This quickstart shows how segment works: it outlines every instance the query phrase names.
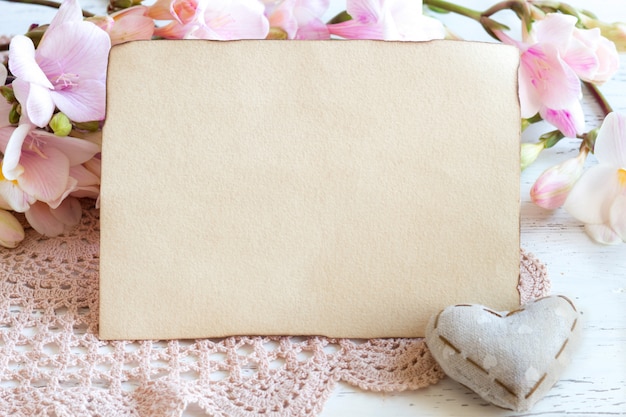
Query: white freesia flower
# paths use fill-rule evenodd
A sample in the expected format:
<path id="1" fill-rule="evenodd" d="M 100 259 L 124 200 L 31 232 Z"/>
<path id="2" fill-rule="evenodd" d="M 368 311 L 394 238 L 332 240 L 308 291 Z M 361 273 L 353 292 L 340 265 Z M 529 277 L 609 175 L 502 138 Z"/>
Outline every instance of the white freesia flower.
<path id="1" fill-rule="evenodd" d="M 586 224 L 586 231 L 592 239 L 600 243 L 609 244 L 616 244 L 626 241 L 626 114 L 611 113 L 606 118 L 597 136 L 594 152 L 599 164 L 588 170 L 573 187 L 564 205 L 565 209 L 573 216 Z"/>

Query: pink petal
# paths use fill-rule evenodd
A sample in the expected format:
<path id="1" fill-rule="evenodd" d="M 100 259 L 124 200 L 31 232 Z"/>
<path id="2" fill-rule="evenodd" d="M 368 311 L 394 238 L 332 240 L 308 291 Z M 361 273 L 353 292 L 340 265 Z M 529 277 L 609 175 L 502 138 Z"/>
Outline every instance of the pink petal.
<path id="1" fill-rule="evenodd" d="M 583 168 L 587 153 L 583 152 L 578 157 L 569 159 L 544 171 L 536 181 L 530 191 L 531 200 L 537 205 L 548 210 L 552 210 L 562 206 L 567 198 L 572 187 L 582 174 Z"/>
<path id="2" fill-rule="evenodd" d="M 100 152 L 100 147 L 96 144 L 84 139 L 75 138 L 70 136 L 64 137 L 60 137 L 44 131 L 38 130 L 31 131 L 31 136 L 36 140 L 38 144 L 45 146 L 46 151 L 48 147 L 53 147 L 59 150 L 68 158 L 70 166 L 78 165 L 87 162 L 96 154 Z"/>
<path id="3" fill-rule="evenodd" d="M 608 226 L 604 224 L 585 224 L 585 231 L 589 237 L 593 240 L 598 243 L 609 245 L 614 245 L 622 243 L 622 238 L 612 229 Z"/>
<path id="4" fill-rule="evenodd" d="M 30 209 L 24 213 L 29 224 L 38 232 L 43 235 L 52 237 L 57 236 L 63 233 L 65 228 L 64 224 L 52 215 L 50 207 L 46 204 L 41 202 L 37 202 L 31 206 Z"/>
<path id="5" fill-rule="evenodd" d="M 49 30 L 57 27 L 65 23 L 77 22 L 81 22 L 83 20 L 82 11 L 78 2 L 78 0 L 63 0 L 63 1 L 59 9 L 53 18 L 49 26 Z"/>
<path id="6" fill-rule="evenodd" d="M 599 161 L 604 164 L 608 164 L 618 168 L 626 168 L 626 114 L 613 112 L 606 117 L 599 131 L 594 148 L 594 153 Z"/>
<path id="7" fill-rule="evenodd" d="M 208 6 L 204 14 L 204 18 L 207 28 L 216 33 L 219 40 L 252 39 L 264 39 L 269 32 L 269 22 L 264 14 L 264 6 L 258 0 L 241 0 L 234 2 L 227 0 L 213 0 Z"/>
<path id="8" fill-rule="evenodd" d="M 614 76 L 619 69 L 620 65 L 620 60 L 615 43 L 601 36 L 596 50 L 596 54 L 600 64 L 597 73 L 590 81 L 597 84 L 601 84 L 607 81 Z"/>
<path id="9" fill-rule="evenodd" d="M 173 19 L 177 22 L 184 25 L 202 22 L 201 16 L 202 17 L 207 6 L 207 1 L 198 0 L 175 0 L 171 2 L 169 9 L 170 17 L 166 20 Z"/>
<path id="10" fill-rule="evenodd" d="M 352 18 L 362 23 L 372 23 L 376 22 L 381 18 L 382 0 L 347 0 L 346 5 L 346 9 Z M 394 0 L 387 0 L 392 1 Z"/>
<path id="11" fill-rule="evenodd" d="M 101 177 L 101 160 L 98 156 L 98 155 L 83 164 L 83 166 L 99 178 Z"/>
<path id="12" fill-rule="evenodd" d="M 104 82 L 95 80 L 82 80 L 78 88 L 71 88 L 66 90 L 52 91 L 50 94 L 56 106 L 72 120 L 76 122 L 85 122 L 97 120 L 103 120 L 105 116 L 106 96 L 106 87 Z"/>
<path id="13" fill-rule="evenodd" d="M 149 40 L 152 38 L 154 31 L 154 21 L 148 17 L 142 16 L 129 15 L 118 21 L 117 20 L 109 33 L 111 40 L 111 44 L 114 45 L 130 41 L 139 40 Z"/>
<path id="14" fill-rule="evenodd" d="M 540 114 L 544 120 L 557 127 L 565 136 L 574 138 L 579 134 L 583 134 L 585 127 L 585 121 L 581 103 L 577 101 L 566 108 L 558 110 L 546 108 L 540 108 Z"/>
<path id="15" fill-rule="evenodd" d="M 626 184 L 624 184 L 623 193 L 617 197 L 614 201 L 610 209 L 610 225 L 613 230 L 620 236 L 621 240 L 626 242 L 626 193 L 624 193 L 626 189 Z"/>
<path id="16" fill-rule="evenodd" d="M 23 240 L 25 236 L 23 228 L 20 222 L 10 213 L 4 210 L 0 210 L 0 245 L 9 248 L 14 248 Z"/>
<path id="17" fill-rule="evenodd" d="M 8 127 L 0 127 L 0 152 L 4 153 L 7 145 L 15 129 L 15 128 L 11 126 L 6 126 Z"/>
<path id="18" fill-rule="evenodd" d="M 74 226 L 79 223 L 82 216 L 82 208 L 80 202 L 75 198 L 70 198 L 65 199 L 57 208 L 51 209 L 52 216 L 66 226 Z"/>
<path id="19" fill-rule="evenodd" d="M 67 74 L 78 76 L 79 85 L 83 80 L 105 80 L 110 46 L 110 39 L 107 33 L 94 24 L 89 22 L 81 21 L 77 23 L 64 23 L 53 30 L 49 29 L 45 40 L 40 43 L 36 53 L 37 61 L 48 78 L 53 82 Z"/>
<path id="20" fill-rule="evenodd" d="M 120 10 L 109 15 L 112 18 L 116 21 L 118 21 L 126 17 L 131 16 L 141 16 L 148 17 L 149 7 L 141 5 L 136 5 L 138 6 L 133 6 L 126 9 Z M 168 3 L 169 8 L 169 0 L 165 2 Z"/>
<path id="21" fill-rule="evenodd" d="M 342 37 L 348 39 L 360 39 L 383 40 L 384 37 L 382 25 L 366 24 L 362 23 L 356 20 L 350 20 L 342 23 L 328 25 L 328 29 L 330 34 Z"/>
<path id="22" fill-rule="evenodd" d="M 157 20 L 172 20 L 173 17 L 170 11 L 171 4 L 173 3 L 173 0 L 157 0 L 153 5 L 148 8 L 146 15 L 151 18 Z"/>
<path id="23" fill-rule="evenodd" d="M 36 201 L 33 197 L 24 192 L 21 188 L 12 181 L 4 180 L 0 179 L 0 208 L 20 212 L 24 212 L 29 209 L 30 205 Z"/>
<path id="24" fill-rule="evenodd" d="M 23 173 L 24 169 L 22 165 L 19 164 L 22 157 L 22 150 L 23 144 L 32 127 L 26 124 L 22 124 L 13 130 L 4 150 L 4 157 L 2 165 L 2 175 L 9 180 L 16 180 Z"/>
<path id="25" fill-rule="evenodd" d="M 300 25 L 296 34 L 295 39 L 304 40 L 325 40 L 330 38 L 330 34 L 326 24 L 320 20 L 316 19 L 311 19 Z"/>
<path id="26" fill-rule="evenodd" d="M 86 187 L 76 187 L 76 189 L 70 193 L 71 197 L 81 198 L 98 199 L 100 194 L 100 189 L 96 186 L 90 186 Z"/>
<path id="27" fill-rule="evenodd" d="M 69 175 L 77 180 L 77 184 L 76 185 L 80 187 L 96 185 L 100 184 L 100 178 L 95 174 L 86 168 L 82 165 L 78 165 L 70 168 Z"/>
<path id="28" fill-rule="evenodd" d="M 525 75 L 521 69 L 518 72 L 518 89 L 520 101 L 521 113 L 521 118 L 530 118 L 536 115 L 542 107 L 541 98 L 531 79 Z"/>
<path id="29" fill-rule="evenodd" d="M 533 31 L 537 41 L 541 43 L 549 43 L 555 46 L 560 52 L 564 53 L 568 46 L 574 30 L 577 19 L 573 16 L 555 13 L 550 13 L 543 19 L 535 23 Z"/>
<path id="30" fill-rule="evenodd" d="M 9 68 L 15 77 L 27 83 L 35 83 L 48 88 L 53 88 L 51 83 L 36 61 L 35 57 L 36 53 L 32 40 L 23 35 L 17 35 L 11 39 L 9 54 Z"/>
<path id="31" fill-rule="evenodd" d="M 0 85 L 4 85 L 5 84 L 8 73 L 7 68 L 2 64 L 0 64 Z"/>
<path id="32" fill-rule="evenodd" d="M 593 224 L 600 224 L 607 223 L 609 219 L 609 212 L 613 202 L 619 193 L 619 186 L 617 178 L 617 172 L 614 168 L 603 165 L 598 165 L 588 169 L 575 184 L 565 202 L 564 207 L 571 215 L 584 223 Z"/>
<path id="33" fill-rule="evenodd" d="M 325 23 L 320 18 L 321 15 L 326 9 L 320 14 L 317 14 L 316 11 L 298 5 L 293 12 L 298 24 L 298 29 L 294 39 L 329 39 L 330 35 L 329 31 Z M 317 10 L 322 2 L 313 2 L 316 3 L 321 3 L 314 6 Z M 298 2 L 302 4 L 301 0 Z"/>
<path id="34" fill-rule="evenodd" d="M 48 146 L 45 150 L 45 159 L 31 151 L 24 151 L 20 162 L 24 168 L 24 172 L 17 180 L 19 185 L 24 191 L 37 199 L 46 203 L 58 199 L 66 189 L 68 183 L 69 165 L 69 160 L 61 151 Z"/>
<path id="35" fill-rule="evenodd" d="M 54 112 L 55 106 L 51 96 L 51 91 L 47 88 L 34 83 L 27 83 L 20 79 L 13 80 L 13 86 L 16 97 L 22 104 L 22 114 L 21 119 L 27 120 L 39 127 L 45 127 L 49 122 Z"/>
<path id="36" fill-rule="evenodd" d="M 574 100 L 580 99 L 582 91 L 580 81 L 576 74 L 560 57 L 554 46 L 547 44 L 537 44 L 525 51 L 521 56 L 520 73 L 520 77 L 525 78 L 526 88 L 534 88 L 539 97 L 542 104 L 548 108 L 559 109 L 564 108 Z"/>
<path id="37" fill-rule="evenodd" d="M 65 189 L 58 198 L 46 202 L 51 209 L 55 209 L 59 207 L 68 196 L 76 189 L 77 185 L 77 180 L 74 178 L 68 176 L 66 185 Z"/>
<path id="38" fill-rule="evenodd" d="M 177 22 L 172 22 L 167 25 L 162 27 L 157 27 L 154 31 L 154 35 L 160 37 L 167 39 L 185 39 L 192 28 L 191 26 L 183 25 Z"/>
<path id="39" fill-rule="evenodd" d="M 566 53 L 563 57 L 563 59 L 576 73 L 581 79 L 589 81 L 589 80 L 593 79 L 599 68 L 600 63 L 595 53 L 595 47 L 591 47 L 576 39 L 572 39 Z"/>

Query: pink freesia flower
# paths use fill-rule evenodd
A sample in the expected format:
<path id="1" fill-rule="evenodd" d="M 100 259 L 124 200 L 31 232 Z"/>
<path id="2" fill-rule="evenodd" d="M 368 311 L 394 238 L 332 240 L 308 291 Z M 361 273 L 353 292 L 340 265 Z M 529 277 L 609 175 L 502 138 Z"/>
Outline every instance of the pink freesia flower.
<path id="1" fill-rule="evenodd" d="M 15 36 L 11 41 L 9 55 L 9 66 L 16 79 L 12 82 L 16 96 L 22 105 L 22 109 L 28 120 L 39 127 L 44 127 L 49 121 L 56 106 L 73 121 L 82 122 L 103 119 L 105 114 L 105 80 L 110 40 L 108 35 L 94 24 L 82 20 L 81 10 L 76 0 L 65 0 L 49 27 L 36 50 L 31 40 L 24 36 Z"/>
<path id="2" fill-rule="evenodd" d="M 134 6 L 129 8 L 121 10 L 106 16 L 99 16 L 86 19 L 88 21 L 95 24 L 109 34 L 112 46 L 126 42 L 137 40 L 151 40 L 155 29 L 153 19 L 146 15 L 149 9 L 145 6 Z"/>
<path id="3" fill-rule="evenodd" d="M 240 0 L 236 1 L 222 0 L 159 0 L 148 10 L 148 16 L 160 20 L 173 20 L 170 24 L 155 30 L 155 35 L 171 39 L 203 39 L 222 40 L 245 39 L 264 39 L 269 31 L 269 23 L 264 13 L 264 6 L 259 0 Z"/>
<path id="4" fill-rule="evenodd" d="M 347 11 L 353 19 L 337 24 L 328 25 L 329 33 L 348 39 L 366 39 L 412 41 L 425 41 L 435 39 L 443 39 L 445 35 L 445 29 L 440 21 L 422 15 L 421 2 L 413 0 L 347 0 Z"/>
<path id="5" fill-rule="evenodd" d="M 589 150 L 585 147 L 581 151 L 577 157 L 568 159 L 562 163 L 547 169 L 536 181 L 530 191 L 531 200 L 537 205 L 543 208 L 551 210 L 562 206 L 564 203 L 571 189 L 582 174 L 585 161 Z"/>
<path id="6" fill-rule="evenodd" d="M 626 240 L 626 114 L 611 113 L 606 118 L 601 127 L 596 140 L 594 152 L 599 164 L 587 170 L 573 187 L 564 205 L 565 209 L 576 218 L 586 224 L 586 232 L 597 242 L 608 244 L 615 244 Z"/>
<path id="7" fill-rule="evenodd" d="M 536 23 L 533 31 L 530 35 L 529 39 L 539 43 L 551 44 L 556 48 L 559 55 L 562 59 L 577 75 L 581 80 L 597 83 L 606 82 L 619 69 L 619 58 L 615 44 L 602 36 L 600 29 L 580 29 L 576 27 L 577 19 L 573 16 L 553 13 L 547 15 L 544 19 Z"/>
<path id="8" fill-rule="evenodd" d="M 539 113 L 543 119 L 556 126 L 566 136 L 573 137 L 583 132 L 585 127 L 584 115 L 580 101 L 582 94 L 580 79 L 587 81 L 600 82 L 604 81 L 614 74 L 618 66 L 618 57 L 614 45 L 600 35 L 599 29 L 583 30 L 575 27 L 577 19 L 572 16 L 560 14 L 548 14 L 545 18 L 534 25 L 533 31 L 526 36 L 523 42 L 517 42 L 500 31 L 494 31 L 503 42 L 518 46 L 521 51 L 521 63 L 519 73 L 519 89 L 522 118 L 529 118 Z"/>
<path id="9" fill-rule="evenodd" d="M 272 28 L 278 28 L 285 32 L 287 39 L 330 39 L 330 34 L 328 28 L 321 18 L 329 6 L 329 0 L 263 0 L 265 7 L 265 13 Z"/>
<path id="10" fill-rule="evenodd" d="M 49 204 L 54 207 L 59 205 L 66 195 L 73 190 L 77 184 L 77 180 L 70 176 L 70 168 L 81 164 L 91 159 L 96 153 L 100 152 L 99 146 L 85 140 L 68 137 L 59 137 L 44 131 L 34 130 L 26 123 L 16 128 L 8 127 L 0 129 L 0 151 L 4 153 L 4 158 L 2 164 L 2 177 L 18 187 L 8 194 L 8 188 L 3 196 L 12 209 L 19 211 L 23 211 L 36 200 Z"/>

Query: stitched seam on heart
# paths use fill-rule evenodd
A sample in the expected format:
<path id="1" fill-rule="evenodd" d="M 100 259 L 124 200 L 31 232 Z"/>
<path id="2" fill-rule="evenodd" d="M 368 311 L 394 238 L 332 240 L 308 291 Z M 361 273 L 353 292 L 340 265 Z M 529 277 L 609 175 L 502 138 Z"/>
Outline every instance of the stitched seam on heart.
<path id="1" fill-rule="evenodd" d="M 459 349 L 448 340 L 448 339 L 441 335 L 439 335 L 439 337 L 444 343 L 445 344 L 452 348 L 457 354 L 461 354 L 461 350 Z"/>
<path id="2" fill-rule="evenodd" d="M 541 383 L 543 383 L 546 377 L 547 377 L 547 373 L 544 373 L 543 375 L 537 382 L 524 398 L 527 399 L 537 390 Z"/>
<path id="3" fill-rule="evenodd" d="M 555 359 L 558 359 L 559 357 L 563 352 L 569 341 L 569 339 L 568 337 L 563 343 L 560 349 L 557 354 L 556 353 Z"/>
<path id="4" fill-rule="evenodd" d="M 482 309 L 487 312 L 500 318 L 502 318 L 502 315 L 492 310 L 485 308 Z"/>
<path id="5" fill-rule="evenodd" d="M 524 311 L 526 309 L 521 308 L 520 309 L 512 311 L 507 314 L 506 313 L 506 317 L 509 317 L 513 315 Z"/>
<path id="6" fill-rule="evenodd" d="M 568 302 L 574 311 L 577 312 L 577 310 L 573 303 L 570 299 L 565 296 L 561 295 L 559 295 L 557 296 L 563 299 Z"/>
<path id="7" fill-rule="evenodd" d="M 509 387 L 501 381 L 498 379 L 494 379 L 494 382 L 501 387 L 510 394 L 515 397 L 518 397 L 518 395 Z"/>
<path id="8" fill-rule="evenodd" d="M 434 324 L 433 330 L 436 329 L 437 329 L 439 323 L 439 319 L 444 310 L 441 310 L 437 315 L 435 319 Z"/>
<path id="9" fill-rule="evenodd" d="M 481 371 L 488 375 L 489 375 L 489 371 L 484 368 L 477 363 L 477 362 L 472 359 L 468 357 L 466 357 L 466 361 L 473 365 Z"/>

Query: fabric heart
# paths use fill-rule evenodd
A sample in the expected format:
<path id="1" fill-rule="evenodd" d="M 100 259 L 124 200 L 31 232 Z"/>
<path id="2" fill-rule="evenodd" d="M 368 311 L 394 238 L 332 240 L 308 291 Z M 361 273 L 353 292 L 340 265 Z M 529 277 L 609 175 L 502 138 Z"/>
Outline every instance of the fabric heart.
<path id="1" fill-rule="evenodd" d="M 498 406 L 517 411 L 526 411 L 545 395 L 558 380 L 562 372 L 570 361 L 571 353 L 577 343 L 581 333 L 580 316 L 572 302 L 564 296 L 550 296 L 532 302 L 510 312 L 497 312 L 480 305 L 462 304 L 448 307 L 431 318 L 426 330 L 426 342 L 434 357 L 448 376 L 470 388 L 486 400 Z"/>

